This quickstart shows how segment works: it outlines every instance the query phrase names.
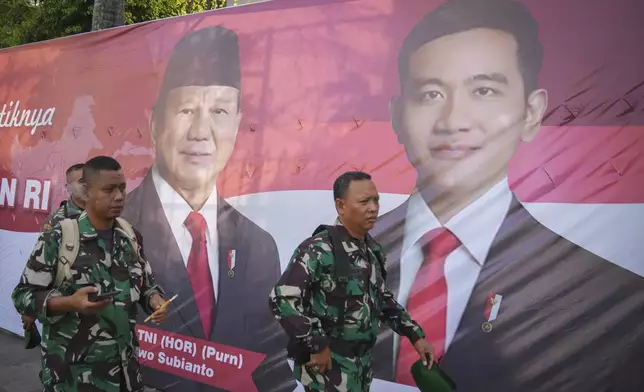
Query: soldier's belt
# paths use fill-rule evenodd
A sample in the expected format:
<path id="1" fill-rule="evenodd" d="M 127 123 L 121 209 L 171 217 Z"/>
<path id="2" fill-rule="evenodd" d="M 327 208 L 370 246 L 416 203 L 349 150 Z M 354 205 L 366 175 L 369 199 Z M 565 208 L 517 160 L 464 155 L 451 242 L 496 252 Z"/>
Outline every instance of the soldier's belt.
<path id="1" fill-rule="evenodd" d="M 362 341 L 358 342 L 352 341 L 347 341 L 339 339 L 331 338 L 330 343 L 330 348 L 332 352 L 344 357 L 359 357 L 363 356 L 373 349 L 375 342 L 373 341 Z"/>

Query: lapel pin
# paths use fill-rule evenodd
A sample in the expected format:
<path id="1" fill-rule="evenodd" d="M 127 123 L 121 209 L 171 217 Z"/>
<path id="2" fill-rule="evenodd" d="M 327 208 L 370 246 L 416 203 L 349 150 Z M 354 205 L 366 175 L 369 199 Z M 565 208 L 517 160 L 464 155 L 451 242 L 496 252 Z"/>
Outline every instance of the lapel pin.
<path id="1" fill-rule="evenodd" d="M 492 323 L 497 317 L 499 312 L 502 299 L 501 295 L 495 293 L 491 293 L 486 301 L 485 316 L 486 321 L 482 325 L 482 330 L 487 333 L 487 332 L 491 332 L 493 328 Z"/>
<path id="2" fill-rule="evenodd" d="M 228 267 L 229 271 L 228 272 L 228 277 L 233 278 L 235 274 L 234 270 L 236 261 L 236 250 L 232 249 L 228 251 Z"/>

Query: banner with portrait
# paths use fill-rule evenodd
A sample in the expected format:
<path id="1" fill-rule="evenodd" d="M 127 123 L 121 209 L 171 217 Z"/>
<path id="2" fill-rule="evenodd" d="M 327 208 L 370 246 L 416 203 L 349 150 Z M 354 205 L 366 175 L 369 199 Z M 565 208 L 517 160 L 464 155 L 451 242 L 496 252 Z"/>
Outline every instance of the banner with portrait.
<path id="1" fill-rule="evenodd" d="M 462 390 L 601 390 L 644 391 L 642 350 L 644 346 L 644 184 L 644 57 L 641 53 L 643 4 L 633 1 L 589 2 L 581 0 L 476 1 L 472 0 L 276 0 L 69 37 L 0 51 L 0 328 L 24 334 L 11 297 L 45 218 L 66 198 L 65 169 L 97 155 L 113 156 L 122 164 L 129 182 L 125 217 L 142 233 L 146 255 L 160 284 L 169 295 L 178 294 L 167 323 L 157 326 L 141 323 L 138 332 L 145 382 L 160 389 L 179 382 L 184 390 L 292 390 L 295 385 L 285 355 L 286 337 L 268 309 L 268 294 L 286 267 L 295 248 L 320 224 L 332 224 L 336 217 L 332 186 L 337 175 L 357 169 L 371 174 L 380 194 L 380 218 L 371 234 L 387 251 L 388 285 L 395 297 L 431 335 L 442 366 Z M 412 391 L 410 343 L 384 327 L 373 352 L 374 390 Z M 193 293 L 195 281 L 187 269 L 195 236 L 187 219 L 196 210 L 202 219 L 214 298 L 212 315 L 202 321 Z M 428 232 L 443 227 L 459 240 L 439 268 L 429 268 L 425 251 Z"/>

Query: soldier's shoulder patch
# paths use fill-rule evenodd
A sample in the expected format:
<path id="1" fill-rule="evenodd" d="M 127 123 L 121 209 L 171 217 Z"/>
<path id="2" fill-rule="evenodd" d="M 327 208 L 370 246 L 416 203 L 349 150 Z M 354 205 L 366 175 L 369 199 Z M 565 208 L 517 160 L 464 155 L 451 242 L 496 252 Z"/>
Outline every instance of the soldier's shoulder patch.
<path id="1" fill-rule="evenodd" d="M 43 225 L 43 230 L 52 230 L 53 228 L 53 227 L 50 222 L 45 222 Z"/>

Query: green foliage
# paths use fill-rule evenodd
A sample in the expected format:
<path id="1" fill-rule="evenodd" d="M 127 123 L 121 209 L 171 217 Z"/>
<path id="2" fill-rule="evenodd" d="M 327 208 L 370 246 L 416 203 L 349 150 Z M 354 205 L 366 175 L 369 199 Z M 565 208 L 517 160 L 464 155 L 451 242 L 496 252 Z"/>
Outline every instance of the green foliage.
<path id="1" fill-rule="evenodd" d="M 0 0 L 0 48 L 8 47 L 51 39 L 90 31 L 92 22 L 93 0 Z M 187 14 L 225 7 L 227 0 L 125 0 L 125 23 L 130 24 Z"/>
<path id="2" fill-rule="evenodd" d="M 130 24 L 159 19 L 163 18 L 188 14 L 226 7 L 226 0 L 138 0 L 126 0 L 125 24 Z"/>
<path id="3" fill-rule="evenodd" d="M 25 1 L 19 0 L 0 0 L 0 9 L 3 9 L 0 13 L 0 46 L 4 47 L 18 45 L 21 43 L 21 32 L 23 25 L 29 24 L 30 11 L 31 11 L 29 6 Z"/>

